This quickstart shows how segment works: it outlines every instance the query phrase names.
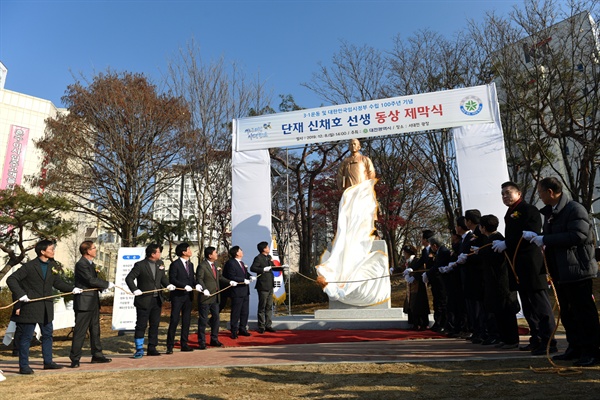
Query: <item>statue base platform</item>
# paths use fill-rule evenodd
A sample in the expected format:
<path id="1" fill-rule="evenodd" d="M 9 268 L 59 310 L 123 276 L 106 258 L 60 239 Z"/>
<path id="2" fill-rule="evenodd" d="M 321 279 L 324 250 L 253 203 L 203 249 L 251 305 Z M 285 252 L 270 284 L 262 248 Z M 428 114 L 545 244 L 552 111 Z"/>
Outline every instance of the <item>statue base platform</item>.
<path id="1" fill-rule="evenodd" d="M 355 310 L 319 310 L 313 315 L 308 314 L 298 315 L 278 316 L 274 317 L 272 325 L 275 330 L 320 330 L 341 329 L 354 330 L 377 329 L 407 329 L 411 327 L 408 323 L 408 318 L 401 308 L 392 308 L 385 310 L 375 310 L 371 309 Z M 256 329 L 257 325 L 256 320 L 250 320 L 249 325 L 251 330 Z M 433 325 L 433 316 L 430 314 L 430 325 Z M 320 311 L 327 311 L 327 314 L 321 314 Z M 320 314 L 318 319 L 315 314 Z M 329 318 L 322 318 L 326 316 Z"/>

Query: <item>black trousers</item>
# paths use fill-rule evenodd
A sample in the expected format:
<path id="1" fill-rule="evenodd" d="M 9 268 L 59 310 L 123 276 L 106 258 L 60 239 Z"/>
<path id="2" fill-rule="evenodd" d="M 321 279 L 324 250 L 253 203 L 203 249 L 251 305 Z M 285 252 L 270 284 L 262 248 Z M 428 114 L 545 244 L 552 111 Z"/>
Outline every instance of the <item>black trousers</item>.
<path id="1" fill-rule="evenodd" d="M 183 296 L 177 296 L 172 298 L 171 303 L 171 313 L 167 336 L 166 345 L 168 349 L 172 349 L 174 347 L 176 331 L 179 324 L 180 316 L 182 322 L 180 343 L 182 348 L 187 346 L 190 326 L 191 322 L 192 300 L 190 295 L 187 293 Z"/>
<path id="2" fill-rule="evenodd" d="M 94 310 L 84 311 L 75 311 L 75 325 L 73 331 L 73 339 L 69 357 L 70 357 L 71 361 L 79 361 L 82 355 L 82 349 L 88 330 L 90 335 L 90 344 L 92 357 L 103 357 L 102 349 L 100 339 L 100 326 L 99 319 L 100 317 L 99 308 L 95 308 Z"/>
<path id="3" fill-rule="evenodd" d="M 160 322 L 160 318 L 162 306 L 162 300 L 157 296 L 151 299 L 150 307 L 146 309 L 136 308 L 136 323 L 134 337 L 137 338 L 144 338 L 146 329 L 149 324 L 148 335 L 148 349 L 155 349 L 158 344 L 158 331 Z"/>
<path id="4" fill-rule="evenodd" d="M 556 289 L 560 306 L 560 312 L 561 320 L 566 332 L 566 336 L 569 346 L 578 351 L 584 356 L 598 356 L 598 348 L 600 344 L 600 326 L 597 308 L 594 301 L 592 291 L 592 279 L 585 279 L 587 280 L 570 283 L 564 283 L 556 285 Z"/>
<path id="5" fill-rule="evenodd" d="M 445 328 L 447 324 L 447 294 L 445 284 L 442 277 L 439 275 L 430 279 L 431 290 L 433 299 L 434 324 L 441 328 Z"/>
<path id="6" fill-rule="evenodd" d="M 218 336 L 220 319 L 219 310 L 219 303 L 215 301 L 215 302 L 208 304 L 199 304 L 198 308 L 199 312 L 198 329 L 198 342 L 201 344 L 206 344 L 205 333 L 207 325 L 211 327 L 210 342 L 214 342 L 218 341 Z M 208 315 L 210 311 L 210 320 Z"/>
<path id="7" fill-rule="evenodd" d="M 240 330 L 244 330 L 247 329 L 248 318 L 249 314 L 249 296 L 245 296 L 241 297 L 231 297 L 231 309 L 230 324 L 231 332 L 236 333 Z"/>
<path id="8" fill-rule="evenodd" d="M 519 296 L 521 300 L 523 313 L 528 323 L 530 331 L 530 344 L 536 346 L 540 345 L 545 346 L 548 342 L 555 327 L 556 326 L 547 290 L 519 290 Z M 556 340 L 552 339 L 551 346 L 556 346 Z"/>

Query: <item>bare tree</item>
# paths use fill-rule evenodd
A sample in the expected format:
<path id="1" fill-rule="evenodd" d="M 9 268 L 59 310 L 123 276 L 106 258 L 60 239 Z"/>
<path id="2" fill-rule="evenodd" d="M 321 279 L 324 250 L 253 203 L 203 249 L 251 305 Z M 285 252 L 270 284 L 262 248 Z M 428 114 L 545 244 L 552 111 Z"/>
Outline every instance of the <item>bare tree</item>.
<path id="1" fill-rule="evenodd" d="M 193 187 L 194 198 L 187 200 L 198 209 L 193 219 L 198 238 L 201 254 L 205 245 L 220 245 L 227 249 L 230 244 L 231 170 L 231 123 L 233 119 L 263 112 L 271 100 L 258 76 L 252 81 L 244 75 L 236 63 L 227 64 L 224 59 L 208 62 L 202 59 L 199 46 L 192 42 L 169 63 L 168 73 L 165 80 L 168 88 L 185 100 L 191 113 L 190 130 L 191 134 L 186 138 L 180 172 L 187 176 Z"/>
<path id="2" fill-rule="evenodd" d="M 95 76 L 91 82 L 82 82 L 78 80 L 67 88 L 63 101 L 69 112 L 48 119 L 46 136 L 36 144 L 44 153 L 48 162 L 39 183 L 50 189 L 71 195 L 78 210 L 98 218 L 104 225 L 112 229 L 121 237 L 123 246 L 136 245 L 140 226 L 148 217 L 147 213 L 156 197 L 164 188 L 163 182 L 172 176 L 172 168 L 186 141 L 189 113 L 182 99 L 166 94 L 160 94 L 144 75 L 125 72 L 119 73 L 108 70 Z"/>

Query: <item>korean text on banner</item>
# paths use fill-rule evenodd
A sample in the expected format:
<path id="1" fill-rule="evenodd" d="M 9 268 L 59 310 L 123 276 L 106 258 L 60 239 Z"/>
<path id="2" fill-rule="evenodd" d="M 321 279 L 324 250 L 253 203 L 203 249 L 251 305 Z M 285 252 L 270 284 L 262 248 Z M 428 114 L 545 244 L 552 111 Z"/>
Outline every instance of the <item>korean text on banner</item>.
<path id="1" fill-rule="evenodd" d="M 134 296 L 127 293 L 120 289 L 116 289 L 113 302 L 112 330 L 134 330 L 136 321 L 136 312 L 134 304 Z M 145 258 L 145 248 L 140 247 L 134 248 L 119 248 L 115 280 L 115 285 L 123 288 L 129 291 L 125 279 L 133 267 L 135 263 Z"/>

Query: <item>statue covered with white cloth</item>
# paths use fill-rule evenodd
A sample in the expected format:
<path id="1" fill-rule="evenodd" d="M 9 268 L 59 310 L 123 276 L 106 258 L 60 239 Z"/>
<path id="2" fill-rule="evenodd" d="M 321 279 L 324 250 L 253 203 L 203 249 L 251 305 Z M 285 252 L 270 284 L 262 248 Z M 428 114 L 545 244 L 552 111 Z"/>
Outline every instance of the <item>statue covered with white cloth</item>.
<path id="1" fill-rule="evenodd" d="M 377 211 L 377 203 L 374 187 L 376 182 L 374 168 L 371 160 L 360 153 L 360 142 L 356 139 L 352 139 L 349 148 L 352 154 L 343 161 L 338 171 L 338 187 L 345 190 L 340 202 L 337 230 L 330 254 L 324 254 L 320 264 L 316 266 L 319 282 L 330 299 L 353 306 L 372 306 L 388 302 L 391 294 L 387 253 L 383 251 L 371 251 L 376 238 L 373 234 Z"/>

